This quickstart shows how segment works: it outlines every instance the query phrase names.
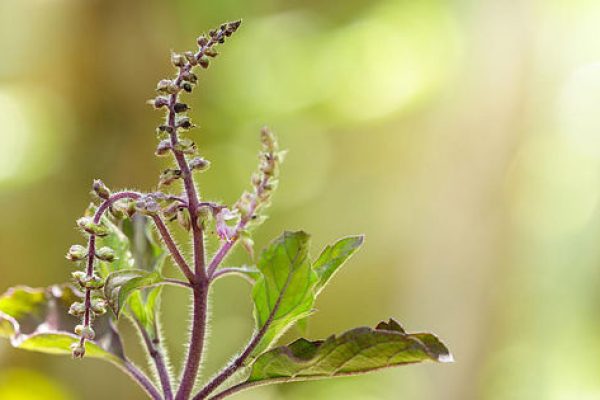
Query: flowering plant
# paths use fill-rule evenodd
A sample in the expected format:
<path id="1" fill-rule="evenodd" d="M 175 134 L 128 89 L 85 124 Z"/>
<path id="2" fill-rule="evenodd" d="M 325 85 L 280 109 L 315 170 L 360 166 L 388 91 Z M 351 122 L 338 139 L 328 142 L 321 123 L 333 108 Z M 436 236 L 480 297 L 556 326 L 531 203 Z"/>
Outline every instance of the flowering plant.
<path id="1" fill-rule="evenodd" d="M 364 373 L 384 368 L 426 361 L 446 362 L 452 359 L 447 349 L 434 335 L 427 333 L 407 333 L 393 318 L 372 328 L 362 327 L 319 341 L 300 339 L 288 345 L 276 346 L 278 338 L 293 325 L 306 320 L 313 312 L 316 298 L 339 269 L 363 243 L 363 236 L 348 236 L 328 246 L 314 260 L 309 257 L 309 235 L 303 231 L 285 232 L 264 249 L 255 260 L 251 231 L 260 225 L 278 182 L 278 171 L 284 156 L 273 133 L 268 128 L 262 128 L 258 170 L 252 175 L 250 188 L 232 205 L 202 200 L 194 175 L 208 170 L 210 162 L 197 154 L 198 149 L 187 133 L 195 126 L 186 114 L 190 107 L 180 99 L 182 94 L 192 92 L 199 80 L 194 70 L 208 68 L 217 54 L 216 48 L 239 29 L 241 20 L 224 24 L 197 39 L 198 50 L 172 54 L 171 61 L 178 73 L 172 78 L 161 80 L 157 86 L 158 96 L 150 102 L 156 109 L 165 111 L 165 119 L 157 129 L 159 140 L 155 155 L 173 157 L 173 165 L 160 173 L 157 189 L 146 193 L 126 190 L 112 192 L 100 179 L 93 182 L 93 192 L 97 200 L 76 223 L 88 242 L 84 245 L 72 245 L 66 258 L 82 268 L 72 273 L 72 281 L 40 289 L 19 286 L 10 289 L 0 297 L 0 335 L 9 338 L 14 347 L 54 354 L 71 354 L 74 358 L 95 357 L 109 361 L 130 375 L 152 399 L 220 399 L 254 386 L 301 380 L 320 379 Z M 207 306 L 211 285 L 218 279 L 235 275 L 244 277 L 253 285 L 252 296 L 256 328 L 247 345 L 219 372 L 196 390 L 205 347 L 208 316 Z M 191 292 L 192 314 L 187 356 L 178 379 L 173 376 L 164 346 L 158 310 L 163 285 L 175 285 Z M 153 374 L 149 376 L 127 357 L 119 329 L 123 317 L 133 322 L 147 351 Z M 227 256 L 238 242 L 247 250 L 254 266 L 235 267 L 225 266 Z M 186 258 L 172 236 L 173 225 L 180 225 L 191 237 L 192 255 Z M 182 277 L 166 277 L 161 268 L 168 256 L 178 268 Z M 213 255 L 206 254 L 205 241 L 208 235 L 215 235 L 220 245 Z"/>

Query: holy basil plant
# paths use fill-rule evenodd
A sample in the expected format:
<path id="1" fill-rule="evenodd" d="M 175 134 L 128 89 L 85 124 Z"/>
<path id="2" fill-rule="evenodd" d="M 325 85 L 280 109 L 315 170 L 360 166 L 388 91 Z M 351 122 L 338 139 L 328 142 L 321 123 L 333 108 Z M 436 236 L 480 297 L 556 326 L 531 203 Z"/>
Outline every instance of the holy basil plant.
<path id="1" fill-rule="evenodd" d="M 16 348 L 53 354 L 69 354 L 76 358 L 91 357 L 103 359 L 122 369 L 153 399 L 220 399 L 255 386 L 294 381 L 329 378 L 365 373 L 385 368 L 428 361 L 450 362 L 452 357 L 445 345 L 431 333 L 408 333 L 392 318 L 373 327 L 361 327 L 321 340 L 299 339 L 288 345 L 277 345 L 278 339 L 295 324 L 303 325 L 314 311 L 317 297 L 341 267 L 363 244 L 363 236 L 347 236 L 327 246 L 317 257 L 310 257 L 310 235 L 302 231 L 284 232 L 254 258 L 252 231 L 265 220 L 264 212 L 278 183 L 278 170 L 284 155 L 270 129 L 262 129 L 258 170 L 252 175 L 250 187 L 232 206 L 200 199 L 194 175 L 209 168 L 210 162 L 198 155 L 196 146 L 186 133 L 194 126 L 186 113 L 190 109 L 180 96 L 192 91 L 198 80 L 195 70 L 208 68 L 217 54 L 216 47 L 226 41 L 241 26 L 239 21 L 224 24 L 197 39 L 198 50 L 172 54 L 171 60 L 177 71 L 173 78 L 161 80 L 157 87 L 158 96 L 150 102 L 156 109 L 165 110 L 165 120 L 157 129 L 159 140 L 155 155 L 172 157 L 172 167 L 162 170 L 157 190 L 146 193 L 131 191 L 112 192 L 98 179 L 92 184 L 96 200 L 76 223 L 88 242 L 84 245 L 72 245 L 66 257 L 80 267 L 69 282 L 43 288 L 13 287 L 0 297 L 0 333 Z M 216 279 L 239 275 L 251 282 L 256 327 L 248 343 L 221 371 L 196 390 L 203 360 L 207 323 L 207 308 L 210 286 Z M 158 310 L 163 285 L 174 285 L 191 292 L 192 311 L 189 341 L 181 375 L 177 378 L 172 375 L 164 348 Z M 149 376 L 128 359 L 119 330 L 122 319 L 128 319 L 138 329 L 153 371 Z M 225 265 L 226 257 L 238 243 L 248 252 L 251 266 L 235 267 Z M 192 250 L 188 258 L 173 238 L 172 231 L 178 225 L 189 234 Z M 166 277 L 162 267 L 167 257 L 180 269 L 181 277 Z M 209 255 L 204 242 L 213 234 L 220 245 Z"/>

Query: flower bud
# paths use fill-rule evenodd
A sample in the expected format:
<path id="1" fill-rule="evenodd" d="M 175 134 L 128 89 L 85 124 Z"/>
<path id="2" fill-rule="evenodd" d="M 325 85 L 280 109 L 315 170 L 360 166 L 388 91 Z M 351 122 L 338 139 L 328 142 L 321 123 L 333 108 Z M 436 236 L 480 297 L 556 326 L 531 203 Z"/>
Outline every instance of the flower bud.
<path id="1" fill-rule="evenodd" d="M 228 23 L 227 25 L 227 29 L 233 31 L 231 32 L 236 32 L 240 26 L 242 22 L 242 20 L 236 20 L 238 21 L 233 21 Z"/>
<path id="2" fill-rule="evenodd" d="M 173 108 L 173 109 L 175 112 L 176 113 L 180 113 L 188 111 L 190 109 L 188 105 L 184 103 L 176 103 Z"/>
<path id="3" fill-rule="evenodd" d="M 171 56 L 171 60 L 172 64 L 176 67 L 181 67 L 185 66 L 185 62 L 186 60 L 184 56 L 180 54 L 174 53 L 172 53 Z"/>
<path id="4" fill-rule="evenodd" d="M 248 192 L 245 191 L 242 195 L 240 199 L 236 202 L 235 207 L 239 212 L 242 218 L 246 219 L 253 211 L 254 207 L 254 196 Z"/>
<path id="5" fill-rule="evenodd" d="M 106 200 L 110 198 L 111 193 L 109 189 L 107 187 L 100 179 L 97 179 L 93 181 L 93 190 L 96 195 L 100 198 Z"/>
<path id="6" fill-rule="evenodd" d="M 83 281 L 81 281 L 83 287 L 87 289 L 90 289 L 95 290 L 103 288 L 104 284 L 105 283 L 103 279 L 97 275 L 94 275 L 90 277 L 86 277 Z"/>
<path id="7" fill-rule="evenodd" d="M 261 142 L 265 151 L 267 151 L 271 152 L 276 150 L 277 146 L 276 138 L 270 129 L 264 126 L 261 130 Z"/>
<path id="8" fill-rule="evenodd" d="M 192 140 L 188 139 L 180 139 L 178 143 L 174 146 L 174 149 L 179 152 L 186 154 L 194 154 L 196 151 L 196 145 Z"/>
<path id="9" fill-rule="evenodd" d="M 180 178 L 182 174 L 181 170 L 175 169 L 165 169 L 161 174 L 159 178 L 159 185 L 162 186 L 167 186 L 171 184 L 176 180 Z"/>
<path id="10" fill-rule="evenodd" d="M 208 33 L 211 38 L 215 38 L 217 35 L 217 31 L 214 29 L 210 29 Z"/>
<path id="11" fill-rule="evenodd" d="M 76 359 L 79 358 L 83 358 L 85 354 L 85 347 L 83 346 L 78 342 L 71 344 L 70 347 L 72 353 L 72 357 Z"/>
<path id="12" fill-rule="evenodd" d="M 203 47 L 207 45 L 208 43 L 208 39 L 203 35 L 199 37 L 198 36 L 197 42 L 200 47 Z"/>
<path id="13" fill-rule="evenodd" d="M 194 53 L 191 51 L 186 51 L 184 54 L 185 57 L 189 63 L 193 66 L 197 65 L 197 60 Z"/>
<path id="14" fill-rule="evenodd" d="M 157 109 L 167 106 L 169 104 L 169 100 L 165 97 L 159 96 L 152 100 L 150 100 L 150 104 L 151 104 Z"/>
<path id="15" fill-rule="evenodd" d="M 164 140 L 160 141 L 156 149 L 155 154 L 158 156 L 163 156 L 168 154 L 171 149 L 171 142 L 168 138 Z"/>
<path id="16" fill-rule="evenodd" d="M 181 84 L 181 88 L 188 93 L 192 92 L 193 88 L 191 84 L 187 82 L 185 82 Z"/>
<path id="17" fill-rule="evenodd" d="M 199 65 L 203 68 L 205 69 L 208 68 L 209 64 L 209 58 L 206 56 L 202 56 L 198 61 Z"/>
<path id="18" fill-rule="evenodd" d="M 101 236 L 106 236 L 109 232 L 107 227 L 101 224 L 94 223 L 92 217 L 83 217 L 77 220 L 77 225 L 84 231 L 92 235 Z"/>
<path id="19" fill-rule="evenodd" d="M 216 57 L 218 54 L 218 52 L 216 50 L 212 49 L 206 49 L 208 50 L 204 51 L 204 55 L 205 55 L 212 58 Z"/>
<path id="20" fill-rule="evenodd" d="M 205 223 L 209 220 L 212 214 L 212 210 L 210 206 L 200 206 L 197 211 L 197 215 L 198 225 L 204 227 Z"/>
<path id="21" fill-rule="evenodd" d="M 182 117 L 177 120 L 176 125 L 179 128 L 187 130 L 192 128 L 193 126 L 189 117 Z"/>
<path id="22" fill-rule="evenodd" d="M 89 340 L 93 340 L 95 337 L 95 332 L 92 327 L 83 325 L 80 324 L 75 327 L 74 332 L 78 335 L 84 339 Z"/>
<path id="23" fill-rule="evenodd" d="M 253 173 L 251 179 L 251 184 L 255 187 L 256 187 L 260 186 L 262 182 L 262 178 L 260 174 L 256 173 Z"/>
<path id="24" fill-rule="evenodd" d="M 192 83 L 196 83 L 198 79 L 197 75 L 192 72 L 188 71 L 187 71 L 183 74 L 182 75 L 182 80 Z"/>
<path id="25" fill-rule="evenodd" d="M 71 275 L 82 287 L 86 278 L 87 277 L 85 272 L 81 271 L 73 271 Z"/>
<path id="26" fill-rule="evenodd" d="M 68 313 L 76 317 L 80 317 L 84 315 L 85 311 L 85 306 L 83 303 L 79 302 L 74 302 L 76 303 L 71 304 Z"/>
<path id="27" fill-rule="evenodd" d="M 180 89 L 179 88 L 172 80 L 164 79 L 158 82 L 156 90 L 159 92 L 169 94 L 174 94 L 178 93 Z"/>
<path id="28" fill-rule="evenodd" d="M 157 129 L 157 133 L 171 133 L 173 132 L 173 128 L 171 126 L 165 125 L 159 125 Z"/>
<path id="29" fill-rule="evenodd" d="M 204 171 L 208 169 L 210 166 L 210 161 L 207 160 L 201 157 L 196 157 L 189 161 L 189 166 L 190 170 Z"/>
<path id="30" fill-rule="evenodd" d="M 184 208 L 181 208 L 177 210 L 177 212 L 176 217 L 179 224 L 187 231 L 189 231 L 191 227 L 191 223 L 189 214 L 188 214 Z"/>
<path id="31" fill-rule="evenodd" d="M 87 249 L 84 247 L 80 245 L 74 245 L 72 246 L 71 246 L 66 256 L 67 259 L 71 261 L 79 261 L 84 260 L 87 256 Z"/>
<path id="32" fill-rule="evenodd" d="M 101 299 L 92 299 L 91 306 L 91 308 L 94 313 L 98 315 L 102 315 L 106 313 L 106 301 Z"/>
<path id="33" fill-rule="evenodd" d="M 110 262 L 114 261 L 115 257 L 115 253 L 114 250 L 108 247 L 102 247 L 96 251 L 96 257 L 101 260 L 104 261 Z"/>
<path id="34" fill-rule="evenodd" d="M 160 211 L 160 207 L 157 200 L 157 197 L 151 195 L 147 195 L 138 199 L 135 203 L 135 210 L 140 213 L 146 215 L 150 216 L 155 215 Z"/>
<path id="35" fill-rule="evenodd" d="M 128 199 L 121 199 L 113 204 L 112 208 L 114 209 L 116 213 L 118 213 L 127 215 L 127 217 L 131 218 L 135 213 L 135 204 L 134 200 Z"/>

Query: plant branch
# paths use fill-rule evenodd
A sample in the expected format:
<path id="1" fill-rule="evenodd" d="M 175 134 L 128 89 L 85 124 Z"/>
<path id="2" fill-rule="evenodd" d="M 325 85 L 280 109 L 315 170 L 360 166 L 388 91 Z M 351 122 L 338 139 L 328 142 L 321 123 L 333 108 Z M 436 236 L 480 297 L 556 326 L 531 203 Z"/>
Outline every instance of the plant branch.
<path id="1" fill-rule="evenodd" d="M 183 257 L 166 225 L 160 216 L 156 215 L 153 215 L 152 218 L 167 248 L 171 254 L 173 259 L 178 266 L 181 271 L 186 277 L 192 283 L 194 279 L 194 275 L 186 261 Z"/>
<path id="2" fill-rule="evenodd" d="M 194 387 L 202 356 L 205 337 L 207 312 L 208 282 L 200 282 L 194 287 L 193 296 L 193 309 L 191 333 L 187 358 L 179 389 L 176 396 L 176 400 L 183 400 L 188 399 Z"/>
<path id="3" fill-rule="evenodd" d="M 162 400 L 162 397 L 154 385 L 148 377 L 136 366 L 130 361 L 126 359 L 120 366 L 133 380 L 137 382 L 148 395 L 154 400 Z"/>
<path id="4" fill-rule="evenodd" d="M 176 149 L 179 139 L 177 134 L 178 128 L 176 122 L 176 108 L 179 91 L 170 95 L 168 106 L 169 110 L 167 120 L 170 131 L 171 149 L 181 171 L 187 196 L 188 210 L 190 215 L 193 240 L 194 262 L 194 280 L 190 282 L 193 286 L 193 316 L 190 341 L 181 383 L 176 396 L 176 400 L 184 400 L 188 399 L 194 387 L 202 358 L 206 329 L 208 292 L 210 283 L 207 275 L 203 234 L 203 230 L 198 218 L 200 202 L 196 189 L 192 173 L 183 152 Z M 205 55 L 206 51 L 224 39 L 225 31 L 222 27 L 217 33 L 208 40 L 206 44 L 202 45 L 194 56 L 198 63 Z M 179 69 L 179 73 L 175 81 L 175 85 L 179 86 L 183 80 L 184 75 L 189 73 L 192 68 L 192 63 L 187 63 Z"/>
<path id="5" fill-rule="evenodd" d="M 243 278 L 251 283 L 254 283 L 254 280 L 250 277 L 248 275 L 244 269 L 235 267 L 228 267 L 226 268 L 222 268 L 216 271 L 212 275 L 210 279 L 212 283 L 213 282 L 222 277 L 226 275 L 237 275 Z"/>
<path id="6" fill-rule="evenodd" d="M 183 281 L 175 279 L 169 278 L 165 278 L 163 282 L 161 283 L 175 286 L 179 286 L 188 288 L 192 288 L 192 285 L 188 282 Z"/>
<path id="7" fill-rule="evenodd" d="M 139 331 L 142 337 L 149 355 L 153 361 L 162 387 L 165 400 L 173 400 L 173 395 L 171 385 L 171 378 L 162 353 L 161 348 L 159 333 L 158 329 L 155 329 L 156 335 L 156 339 L 153 341 L 144 327 L 138 319 L 134 317 L 135 324 Z"/>
<path id="8" fill-rule="evenodd" d="M 269 329 L 280 306 L 281 302 L 283 296 L 280 295 L 277 300 L 267 320 L 257 333 L 254 336 L 240 355 L 233 361 L 207 384 L 206 384 L 198 394 L 193 397 L 193 400 L 201 400 L 205 399 L 218 387 L 229 378 L 237 372 L 239 368 L 243 366 L 244 362 L 250 357 Z M 287 281 L 285 287 L 290 283 Z"/>
<path id="9" fill-rule="evenodd" d="M 275 161 L 278 157 L 275 153 L 276 143 L 268 148 L 268 158 L 270 164 L 267 166 L 271 168 L 271 173 L 262 172 L 264 173 L 255 187 L 255 191 L 246 209 L 235 228 L 231 238 L 223 243 L 211 261 L 208 267 L 208 275 L 211 279 L 217 269 L 237 242 L 242 232 L 248 225 L 252 221 L 257 217 L 257 211 L 263 204 L 265 195 L 270 191 L 272 173 L 275 168 Z M 269 130 L 264 128 L 262 132 L 263 136 L 271 135 Z"/>
<path id="10" fill-rule="evenodd" d="M 93 218 L 93 224 L 99 224 L 103 215 L 113 203 L 119 200 L 128 198 L 131 199 L 138 199 L 142 194 L 135 192 L 126 192 L 119 192 L 112 195 L 101 204 L 96 211 Z M 88 242 L 88 256 L 86 270 L 86 277 L 91 278 L 94 274 L 94 263 L 96 255 L 96 235 L 91 233 Z M 83 322 L 84 327 L 90 327 L 91 323 L 92 289 L 86 287 L 84 304 L 85 308 Z M 80 347 L 84 348 L 86 338 L 82 335 L 79 342 Z"/>

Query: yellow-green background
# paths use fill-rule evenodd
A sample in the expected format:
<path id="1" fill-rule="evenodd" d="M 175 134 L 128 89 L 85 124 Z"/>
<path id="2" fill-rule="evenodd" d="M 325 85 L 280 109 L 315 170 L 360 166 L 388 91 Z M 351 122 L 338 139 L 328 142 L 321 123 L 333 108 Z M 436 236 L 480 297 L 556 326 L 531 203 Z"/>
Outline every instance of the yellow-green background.
<path id="1" fill-rule="evenodd" d="M 191 97 L 192 115 L 201 128 L 193 134 L 214 167 L 199 180 L 205 197 L 230 202 L 245 188 L 255 164 L 258 128 L 267 122 L 279 135 L 282 146 L 290 150 L 269 220 L 255 236 L 258 248 L 285 229 L 304 229 L 313 234 L 313 252 L 341 235 L 365 232 L 367 242 L 320 299 L 307 336 L 319 338 L 394 315 L 411 331 L 430 330 L 443 337 L 458 361 L 451 365 L 418 365 L 356 378 L 265 388 L 239 395 L 238 399 L 599 400 L 600 388 L 600 3 L 596 0 L 381 0 L 377 1 L 273 0 L 176 1 L 0 0 L 0 291 L 19 283 L 41 286 L 65 280 L 72 267 L 63 259 L 67 247 L 81 239 L 73 224 L 87 204 L 92 178 L 101 177 L 113 188 L 152 189 L 165 162 L 152 156 L 156 141 L 153 131 L 161 116 L 143 103 L 152 96 L 155 82 L 171 73 L 168 51 L 193 48 L 197 34 L 228 19 L 244 18 L 244 25 L 224 48 Z M 142 399 L 142 393 L 112 366 L 96 360 L 78 361 L 13 350 L 6 341 L 0 342 L 0 399 Z M 212 372 L 244 343 L 252 327 L 249 285 L 236 279 L 216 284 L 207 374 Z M 168 288 L 163 310 L 173 360 L 182 358 L 188 307 L 182 290 Z M 134 358 L 139 359 L 139 348 L 129 345 Z M 242 262 L 242 253 L 230 261 Z"/>

